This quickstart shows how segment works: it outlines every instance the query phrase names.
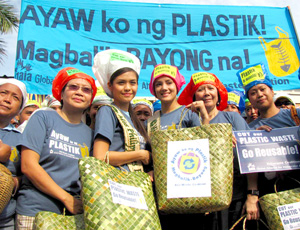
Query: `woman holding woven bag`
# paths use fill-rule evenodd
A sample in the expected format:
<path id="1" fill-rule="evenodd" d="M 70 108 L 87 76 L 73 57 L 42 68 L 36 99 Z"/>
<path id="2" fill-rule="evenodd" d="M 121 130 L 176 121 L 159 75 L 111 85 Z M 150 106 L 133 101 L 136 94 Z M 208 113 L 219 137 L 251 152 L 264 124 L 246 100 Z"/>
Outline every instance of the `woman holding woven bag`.
<path id="1" fill-rule="evenodd" d="M 177 95 L 182 87 L 185 83 L 185 80 L 178 70 L 177 67 L 165 64 L 158 64 L 154 69 L 152 73 L 150 82 L 149 87 L 151 94 L 157 98 L 161 101 L 161 110 L 157 112 L 147 121 L 147 126 L 148 134 L 156 130 L 173 129 L 177 129 L 180 121 L 181 116 L 185 107 L 180 105 L 177 100 Z M 202 124 L 208 124 L 209 122 L 207 112 L 202 102 L 202 105 L 196 113 L 191 112 L 193 111 L 188 111 L 186 115 L 182 121 L 182 128 L 200 126 L 200 119 L 198 115 L 199 111 L 201 116 Z"/>
<path id="2" fill-rule="evenodd" d="M 191 79 L 189 83 L 182 92 L 178 99 L 179 104 L 185 105 L 195 111 L 203 102 L 208 113 L 209 119 L 209 123 L 231 123 L 233 131 L 242 130 L 250 130 L 244 119 L 236 112 L 226 112 L 222 111 L 227 107 L 228 94 L 226 88 L 214 74 L 204 72 L 200 72 L 192 75 Z M 216 213 L 217 217 L 215 220 L 217 220 L 218 229 L 228 229 L 237 221 L 241 214 L 243 205 L 245 199 L 246 181 L 245 177 L 239 173 L 239 165 L 237 159 L 236 149 L 234 147 L 234 172 L 233 195 L 233 200 L 229 208 L 220 212 Z"/>
<path id="3" fill-rule="evenodd" d="M 108 155 L 110 164 L 117 167 L 119 166 L 128 171 L 144 171 L 144 166 L 149 164 L 151 158 L 150 147 L 147 134 L 143 126 L 134 113 L 130 102 L 135 97 L 138 86 L 138 75 L 140 71 L 140 62 L 138 58 L 127 52 L 119 50 L 110 49 L 105 51 L 99 52 L 94 59 L 93 72 L 108 96 L 114 99 L 112 106 L 104 106 L 99 109 L 96 118 L 94 141 L 94 157 L 103 161 Z"/>
<path id="4" fill-rule="evenodd" d="M 147 120 L 147 130 L 149 134 L 157 130 L 178 129 L 180 121 L 182 120 L 181 128 L 201 126 L 200 119 L 202 120 L 202 124 L 208 124 L 209 122 L 207 113 L 203 103 L 201 107 L 195 113 L 190 110 L 185 109 L 185 106 L 181 106 L 177 101 L 177 95 L 182 87 L 185 83 L 184 77 L 180 73 L 177 67 L 165 64 L 158 64 L 154 69 L 152 73 L 149 87 L 151 94 L 161 101 L 161 110 L 157 111 L 152 117 Z M 177 229 L 183 222 L 186 228 L 192 228 L 195 226 L 199 227 L 199 218 L 202 214 L 173 214 L 165 215 L 161 214 L 160 218 L 162 229 Z M 201 118 L 199 116 L 200 111 Z M 183 116 L 185 112 L 187 114 Z"/>
<path id="5" fill-rule="evenodd" d="M 72 214 L 83 213 L 82 203 L 78 196 L 81 190 L 79 178 L 78 160 L 83 157 L 88 156 L 91 149 L 92 141 L 92 130 L 85 124 L 81 120 L 83 113 L 90 105 L 95 95 L 97 90 L 94 79 L 90 76 L 75 68 L 68 67 L 60 70 L 53 81 L 52 91 L 53 95 L 62 105 L 61 110 L 57 111 L 51 109 L 37 111 L 31 116 L 23 133 L 23 137 L 19 144 L 22 152 L 21 167 L 24 175 L 17 202 L 17 218 L 16 225 L 17 229 L 32 229 L 35 216 L 39 211 L 48 211 L 62 215 L 64 208 Z"/>
<path id="6" fill-rule="evenodd" d="M 22 175 L 21 174 L 20 164 L 21 164 L 19 151 L 16 147 L 18 142 L 21 137 L 21 132 L 18 131 L 14 126 L 10 124 L 11 119 L 18 115 L 19 113 L 26 104 L 27 100 L 27 93 L 26 88 L 24 83 L 16 79 L 12 78 L 1 78 L 0 81 L 0 138 L 2 142 L 10 146 L 8 154 L 2 155 L 1 160 L 7 169 L 12 173 L 14 181 L 14 186 L 13 195 L 8 203 L 0 214 L 0 229 L 14 229 L 15 225 L 14 222 L 16 206 L 16 195 L 18 190 Z M 1 192 L 2 197 L 5 192 Z M 7 190 L 7 194 L 10 195 L 9 193 Z M 5 186 L 2 183 L 1 186 Z M 0 153 L 3 154 L 4 152 Z"/>

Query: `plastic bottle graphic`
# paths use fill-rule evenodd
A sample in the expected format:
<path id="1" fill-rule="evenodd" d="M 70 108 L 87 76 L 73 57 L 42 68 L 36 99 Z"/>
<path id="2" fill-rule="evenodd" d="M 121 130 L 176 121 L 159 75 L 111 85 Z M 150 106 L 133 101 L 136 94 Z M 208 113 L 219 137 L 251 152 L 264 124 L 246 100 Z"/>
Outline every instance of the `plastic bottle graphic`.
<path id="1" fill-rule="evenodd" d="M 266 42 L 263 37 L 259 37 L 260 42 L 265 52 L 266 59 L 267 59 L 270 72 L 275 76 L 280 77 L 289 75 L 293 73 L 299 69 L 299 59 L 295 49 L 291 43 L 289 38 L 289 34 L 278 26 L 275 29 L 280 37 L 269 42 Z"/>

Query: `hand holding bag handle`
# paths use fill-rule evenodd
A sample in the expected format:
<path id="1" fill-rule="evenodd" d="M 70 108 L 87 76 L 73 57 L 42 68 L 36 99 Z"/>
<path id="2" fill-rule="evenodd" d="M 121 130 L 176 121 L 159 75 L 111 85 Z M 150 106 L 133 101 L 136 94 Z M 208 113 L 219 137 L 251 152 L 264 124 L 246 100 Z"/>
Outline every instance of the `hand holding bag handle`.
<path id="1" fill-rule="evenodd" d="M 243 230 L 246 230 L 246 222 L 247 220 L 246 215 L 242 215 L 244 216 L 240 216 L 242 217 L 238 220 L 236 222 L 230 229 L 230 230 L 234 230 L 237 225 L 242 221 L 243 221 Z M 265 222 L 262 220 L 260 219 L 256 221 L 257 225 L 257 229 L 259 229 L 259 220 L 268 230 L 269 228 Z"/>

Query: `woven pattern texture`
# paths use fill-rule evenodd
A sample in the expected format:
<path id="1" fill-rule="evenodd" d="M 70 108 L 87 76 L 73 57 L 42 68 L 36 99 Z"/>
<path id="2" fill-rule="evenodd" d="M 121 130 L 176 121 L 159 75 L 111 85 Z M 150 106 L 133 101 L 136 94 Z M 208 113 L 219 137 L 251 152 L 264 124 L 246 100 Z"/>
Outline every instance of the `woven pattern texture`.
<path id="1" fill-rule="evenodd" d="M 217 124 L 203 125 L 200 127 L 187 128 L 181 129 L 156 131 L 151 135 L 152 149 L 152 153 L 154 165 L 155 188 L 158 204 L 158 208 L 161 212 L 169 214 L 174 213 L 202 213 L 222 210 L 228 208 L 231 202 L 232 197 L 233 179 L 233 161 L 232 138 L 232 128 L 230 124 L 225 124 Z M 208 137 L 209 141 L 210 164 L 211 176 L 211 197 L 176 198 L 167 199 L 167 150 L 168 141 L 177 141 L 203 139 Z"/>
<path id="2" fill-rule="evenodd" d="M 0 162 L 0 213 L 2 213 L 2 212 L 10 200 L 11 198 L 14 185 L 14 183 L 11 172 L 2 164 Z"/>
<path id="3" fill-rule="evenodd" d="M 283 226 L 278 212 L 277 209 L 278 206 L 284 205 L 292 203 L 300 202 L 300 188 L 295 188 L 297 189 L 293 189 L 275 193 L 267 194 L 263 196 L 259 199 L 259 202 L 263 212 L 266 217 L 269 227 L 272 230 L 283 230 Z"/>
<path id="4" fill-rule="evenodd" d="M 89 157 L 80 159 L 79 164 L 79 168 L 81 176 L 82 188 L 82 194 L 84 210 L 85 225 L 86 229 L 103 229 L 107 230 L 114 229 L 138 230 L 143 229 L 161 229 L 151 183 L 149 175 L 142 172 L 125 172 L 117 169 L 102 161 L 92 157 Z M 145 198 L 148 210 L 132 208 L 124 205 L 118 204 L 112 202 L 112 197 L 108 182 L 109 179 L 118 183 L 137 187 L 141 188 Z"/>
<path id="5" fill-rule="evenodd" d="M 83 214 L 76 215 L 72 216 L 68 216 L 57 214 L 52 212 L 42 211 L 43 212 L 38 212 L 35 217 L 33 229 L 38 230 L 56 230 L 58 229 L 63 230 L 67 229 L 74 230 L 83 230 L 85 229 L 84 224 L 84 219 Z"/>

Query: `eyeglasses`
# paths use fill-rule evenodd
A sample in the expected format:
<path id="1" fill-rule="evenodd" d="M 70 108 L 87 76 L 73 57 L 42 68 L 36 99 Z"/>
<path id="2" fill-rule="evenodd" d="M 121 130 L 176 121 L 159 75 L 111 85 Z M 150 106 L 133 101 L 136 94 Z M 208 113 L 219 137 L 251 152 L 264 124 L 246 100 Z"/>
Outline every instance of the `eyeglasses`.
<path id="1" fill-rule="evenodd" d="M 78 91 L 80 88 L 82 92 L 86 94 L 90 94 L 92 93 L 92 89 L 88 87 L 81 86 L 77 85 L 71 84 L 66 86 L 68 87 L 68 89 L 72 91 Z"/>
<path id="2" fill-rule="evenodd" d="M 293 103 L 289 101 L 278 101 L 274 103 L 276 104 L 275 105 L 279 107 L 279 106 L 286 105 L 284 106 L 293 105 Z"/>

